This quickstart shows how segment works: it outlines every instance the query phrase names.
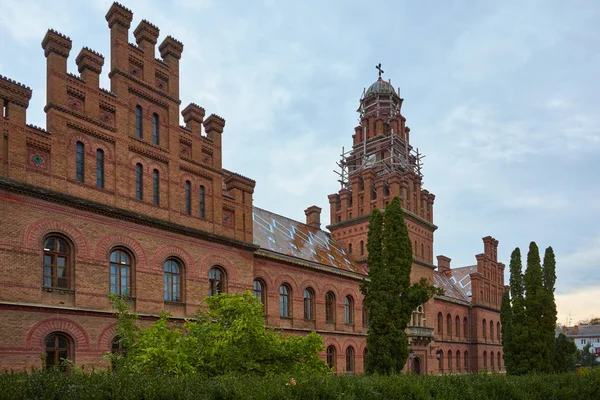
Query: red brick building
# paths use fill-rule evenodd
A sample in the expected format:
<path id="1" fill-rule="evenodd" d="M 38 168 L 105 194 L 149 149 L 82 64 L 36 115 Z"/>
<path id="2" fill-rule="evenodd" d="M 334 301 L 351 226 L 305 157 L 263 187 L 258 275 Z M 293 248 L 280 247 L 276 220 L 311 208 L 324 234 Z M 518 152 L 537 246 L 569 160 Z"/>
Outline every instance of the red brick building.
<path id="1" fill-rule="evenodd" d="M 405 118 L 401 114 L 402 99 L 389 83 L 379 78 L 363 95 L 360 102 L 361 123 L 354 133 L 352 150 L 345 155 L 341 191 L 329 196 L 331 223 L 328 233 L 320 229 L 320 207 L 306 209 L 306 225 L 253 206 L 254 181 L 221 166 L 221 139 L 226 121 L 192 102 L 181 109 L 179 63 L 184 45 L 168 35 L 157 47 L 161 58 L 154 58 L 160 29 L 144 20 L 133 30 L 137 45 L 127 42 L 133 12 L 115 2 L 106 15 L 110 33 L 110 90 L 98 87 L 105 57 L 85 47 L 75 56 L 79 75 L 66 71 L 72 45 L 71 39 L 50 29 L 41 42 L 47 60 L 46 129 L 27 124 L 26 114 L 32 89 L 0 75 L 0 104 L 2 108 L 0 154 L 0 369 L 39 367 L 67 358 L 87 367 L 107 366 L 101 355 L 112 350 L 116 322 L 106 295 L 111 291 L 122 295 L 142 318 L 151 319 L 165 309 L 176 318 L 190 317 L 208 294 L 251 290 L 265 302 L 266 325 L 300 335 L 315 330 L 324 337 L 327 350 L 322 356 L 339 372 L 363 372 L 367 325 L 359 285 L 367 274 L 366 245 L 368 219 L 371 208 L 383 208 L 394 195 L 402 197 L 414 251 L 413 278 L 427 277 L 446 292 L 416 309 L 408 332 L 412 347 L 407 367 L 418 373 L 454 373 L 503 369 L 499 319 L 504 267 L 497 259 L 497 240 L 484 238 L 484 252 L 476 256 L 477 265 L 450 270 L 450 258 L 437 256 L 437 269 L 433 259 L 434 220 L 433 213 L 434 195 L 423 188 L 418 154 L 413 151 Z M 180 111 L 186 126 L 178 125 Z"/>

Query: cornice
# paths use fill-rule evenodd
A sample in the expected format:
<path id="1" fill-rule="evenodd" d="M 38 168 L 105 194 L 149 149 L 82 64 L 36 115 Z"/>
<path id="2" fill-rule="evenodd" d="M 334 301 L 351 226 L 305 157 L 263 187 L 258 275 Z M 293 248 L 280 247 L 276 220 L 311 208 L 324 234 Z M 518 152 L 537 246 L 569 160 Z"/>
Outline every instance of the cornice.
<path id="1" fill-rule="evenodd" d="M 56 109 L 56 110 L 70 115 L 77 118 L 93 124 L 111 132 L 116 132 L 116 127 L 110 126 L 103 123 L 95 120 L 87 116 L 74 112 L 63 107 L 52 103 L 48 103 L 44 108 L 44 112 L 46 113 L 52 109 Z"/>
<path id="2" fill-rule="evenodd" d="M 330 224 L 325 227 L 331 231 L 331 230 L 345 227 L 359 223 L 361 223 L 369 220 L 371 213 L 369 213 L 364 215 L 346 220 L 338 223 Z M 402 209 L 404 214 L 407 218 L 416 223 L 427 226 L 429 228 L 433 231 L 437 230 L 438 227 L 434 224 L 411 212 L 403 208 Z"/>
<path id="3" fill-rule="evenodd" d="M 181 100 L 175 98 L 169 95 L 165 92 L 155 88 L 152 86 L 134 77 L 129 74 L 125 73 L 118 69 L 113 69 L 109 74 L 109 78 L 115 75 L 119 75 L 124 77 L 138 84 L 157 95 L 161 96 L 179 105 L 181 104 Z"/>
<path id="4" fill-rule="evenodd" d="M 249 251 L 256 251 L 260 247 L 250 243 L 174 223 L 131 211 L 122 209 L 77 197 L 67 194 L 54 191 L 4 177 L 0 177 L 0 189 L 38 199 L 75 208 L 81 210 L 86 211 L 121 220 L 155 228 L 161 230 L 222 244 Z"/>

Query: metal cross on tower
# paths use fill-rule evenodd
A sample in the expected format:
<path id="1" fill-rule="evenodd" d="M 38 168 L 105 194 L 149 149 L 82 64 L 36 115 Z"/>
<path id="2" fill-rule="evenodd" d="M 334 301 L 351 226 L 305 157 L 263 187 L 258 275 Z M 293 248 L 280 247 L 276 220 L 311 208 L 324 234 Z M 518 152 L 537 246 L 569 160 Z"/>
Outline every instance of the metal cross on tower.
<path id="1" fill-rule="evenodd" d="M 382 67 L 380 62 L 377 66 L 376 64 L 376 68 L 379 72 L 379 76 L 380 78 L 383 72 L 384 74 L 384 72 L 381 67 Z"/>

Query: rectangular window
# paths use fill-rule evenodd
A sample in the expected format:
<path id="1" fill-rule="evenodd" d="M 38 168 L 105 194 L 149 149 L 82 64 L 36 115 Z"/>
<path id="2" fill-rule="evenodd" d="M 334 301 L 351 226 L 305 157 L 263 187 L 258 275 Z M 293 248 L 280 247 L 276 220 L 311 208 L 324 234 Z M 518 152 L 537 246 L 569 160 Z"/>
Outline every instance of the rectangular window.
<path id="1" fill-rule="evenodd" d="M 200 211 L 200 216 L 201 218 L 205 218 L 205 188 L 206 187 L 202 186 L 200 188 L 200 205 L 199 203 Z"/>
<path id="2" fill-rule="evenodd" d="M 191 215 L 191 183 L 190 181 L 186 181 L 185 186 L 185 211 L 187 215 Z"/>
<path id="3" fill-rule="evenodd" d="M 76 180 L 79 182 L 84 182 L 84 160 L 85 148 L 83 143 L 81 142 L 77 142 L 76 145 Z"/>
<path id="4" fill-rule="evenodd" d="M 9 102 L 6 98 L 3 103 L 3 107 L 2 114 L 5 119 L 8 119 L 9 117 Z"/>
<path id="5" fill-rule="evenodd" d="M 136 163 L 136 199 L 139 200 L 143 200 L 143 169 L 142 165 L 138 163 L 137 165 Z"/>

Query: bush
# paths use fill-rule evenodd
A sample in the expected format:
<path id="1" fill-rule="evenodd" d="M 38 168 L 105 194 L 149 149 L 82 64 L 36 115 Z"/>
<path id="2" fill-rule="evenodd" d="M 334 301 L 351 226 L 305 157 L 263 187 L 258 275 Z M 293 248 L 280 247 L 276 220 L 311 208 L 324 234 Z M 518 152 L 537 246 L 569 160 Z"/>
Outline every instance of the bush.
<path id="1" fill-rule="evenodd" d="M 25 373 L 6 373 L 0 376 L 0 399 L 117 399 L 121 400 L 138 399 L 216 399 L 221 400 L 315 399 L 436 399 L 515 399 L 519 400 L 540 399 L 600 399 L 600 371 L 595 370 L 579 375 L 574 373 L 570 374 L 514 376 L 476 374 L 459 376 L 421 376 L 407 375 L 383 376 L 361 376 L 301 375 L 292 377 L 288 374 L 260 376 L 252 375 L 229 375 L 210 377 L 194 374 L 179 376 L 169 374 L 131 373 L 125 372 L 113 373 L 109 372 L 89 373 L 76 369 L 69 375 L 56 371 L 35 372 L 29 375 Z"/>

